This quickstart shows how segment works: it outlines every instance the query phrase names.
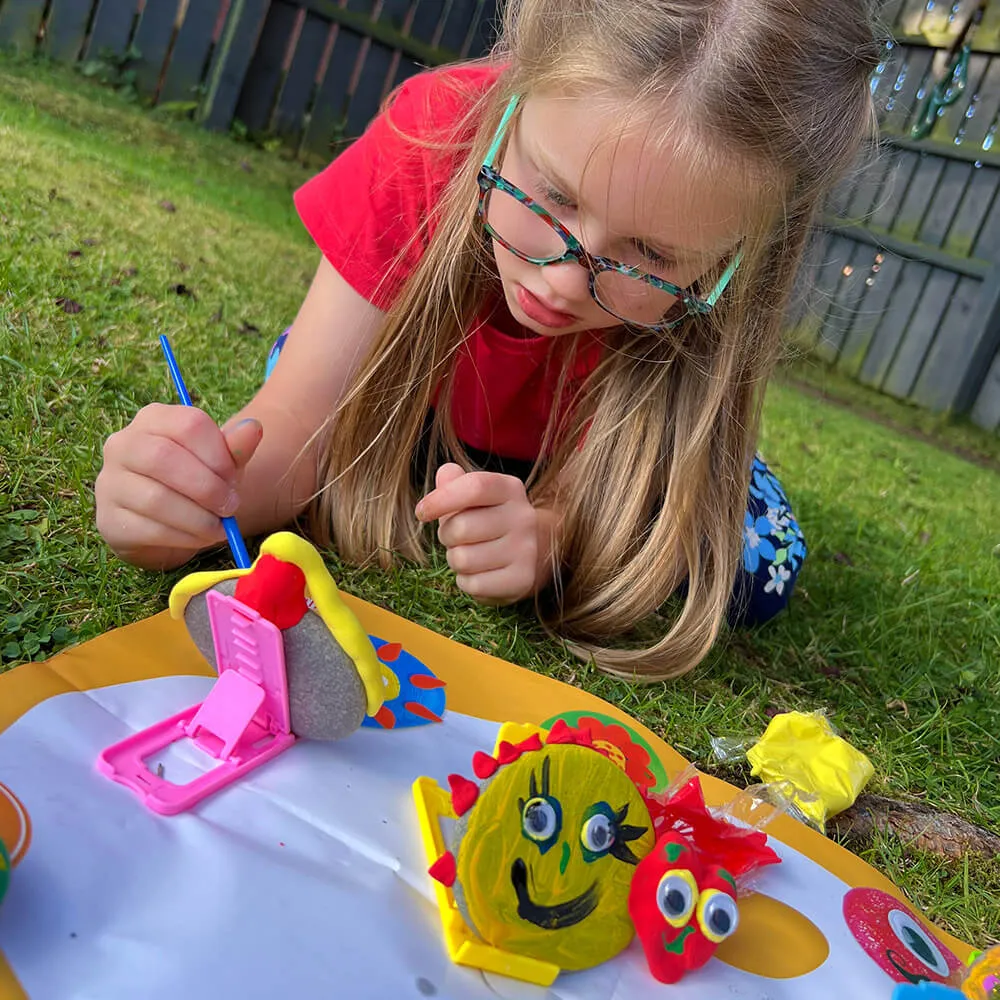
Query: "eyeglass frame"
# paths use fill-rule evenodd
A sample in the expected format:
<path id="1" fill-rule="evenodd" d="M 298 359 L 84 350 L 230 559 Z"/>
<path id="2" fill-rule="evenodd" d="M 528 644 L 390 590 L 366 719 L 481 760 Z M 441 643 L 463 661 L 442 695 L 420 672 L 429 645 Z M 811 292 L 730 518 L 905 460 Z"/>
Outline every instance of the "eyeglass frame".
<path id="1" fill-rule="evenodd" d="M 494 165 L 510 124 L 522 100 L 522 95 L 514 95 L 508 103 L 478 174 L 479 196 L 477 213 L 486 232 L 504 248 L 523 261 L 538 266 L 545 266 L 574 260 L 589 271 L 589 295 L 603 310 L 627 326 L 652 332 L 665 332 L 673 329 L 690 317 L 710 313 L 732 279 L 741 262 L 742 254 L 737 252 L 709 294 L 703 298 L 680 286 L 604 256 L 591 254 L 564 224 L 522 190 L 502 176 Z M 615 272 L 650 285 L 673 296 L 685 306 L 685 314 L 678 319 L 651 324 L 643 324 L 620 316 L 601 302 L 596 293 L 596 275 L 607 272 Z M 487 216 L 487 204 L 490 193 L 496 188 L 523 204 L 556 232 L 566 245 L 566 252 L 560 256 L 541 258 L 529 256 L 509 243 L 490 225 Z"/>

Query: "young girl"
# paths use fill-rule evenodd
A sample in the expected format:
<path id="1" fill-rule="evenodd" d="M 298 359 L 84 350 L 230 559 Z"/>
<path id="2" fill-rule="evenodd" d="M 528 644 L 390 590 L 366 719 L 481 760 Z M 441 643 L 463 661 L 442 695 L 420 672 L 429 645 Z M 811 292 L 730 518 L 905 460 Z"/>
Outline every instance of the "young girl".
<path id="1" fill-rule="evenodd" d="M 534 597 L 545 623 L 610 672 L 653 679 L 687 671 L 708 652 L 724 620 L 763 620 L 786 601 L 806 550 L 780 487 L 755 453 L 761 396 L 779 349 L 782 318 L 811 222 L 824 196 L 875 128 L 868 79 L 880 53 L 861 0 L 508 0 L 501 39 L 491 59 L 422 74 L 408 81 L 363 137 L 297 193 L 297 209 L 323 256 L 295 323 L 272 352 L 273 372 L 252 401 L 221 430 L 195 409 L 153 404 L 108 441 L 96 491 L 98 527 L 119 556 L 146 567 L 170 567 L 224 538 L 218 516 L 237 512 L 244 532 L 273 530 L 305 511 L 313 538 L 352 561 L 424 558 L 428 527 L 434 523 L 459 587 L 486 603 Z M 684 597 L 667 633 L 649 649 L 605 648 L 679 591 Z"/>

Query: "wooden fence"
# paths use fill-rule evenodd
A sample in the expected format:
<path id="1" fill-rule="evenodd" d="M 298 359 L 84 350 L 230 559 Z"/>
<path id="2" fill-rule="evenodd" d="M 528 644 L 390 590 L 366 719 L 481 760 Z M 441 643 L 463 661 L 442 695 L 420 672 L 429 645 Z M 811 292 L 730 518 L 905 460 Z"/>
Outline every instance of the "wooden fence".
<path id="1" fill-rule="evenodd" d="M 495 37 L 497 0 L 0 0 L 0 47 L 43 54 L 63 62 L 104 63 L 125 72 L 141 96 L 151 103 L 189 103 L 207 126 L 223 130 L 238 121 L 252 133 L 272 134 L 308 153 L 328 158 L 335 139 L 359 135 L 393 86 L 425 67 L 485 53 Z"/>
<path id="2" fill-rule="evenodd" d="M 882 13 L 895 38 L 873 79 L 872 88 L 880 109 L 882 150 L 835 193 L 800 278 L 800 291 L 791 316 L 801 338 L 821 357 L 869 385 L 932 409 L 966 413 L 987 429 L 1000 428 L 1000 141 L 995 141 L 1000 115 L 1000 2 L 990 0 L 982 11 L 982 19 L 967 37 L 971 50 L 967 65 L 967 83 L 954 102 L 929 117 L 930 133 L 914 140 L 911 129 L 926 111 L 942 69 L 942 55 L 966 24 L 979 0 L 886 0 Z"/>
<path id="3" fill-rule="evenodd" d="M 1000 0 L 883 0 L 882 16 L 895 38 L 871 82 L 882 122 L 883 150 L 835 193 L 804 268 L 790 319 L 797 334 L 818 356 L 874 387 L 931 408 L 966 413 L 988 430 L 1000 427 L 1000 145 L 994 145 L 1000 117 Z M 487 51 L 502 0 L 0 0 L 0 47 L 39 52 L 64 62 L 131 64 L 138 93 L 151 102 L 187 102 L 208 127 L 223 129 L 238 121 L 253 133 L 275 134 L 302 153 L 328 157 L 334 140 L 359 134 L 391 88 L 421 68 Z M 972 51 L 965 65 L 967 86 L 951 88 L 953 100 L 930 117 L 928 135 L 913 139 L 912 126 L 922 117 L 942 71 L 943 56 L 979 5 L 982 17 L 967 37 Z"/>

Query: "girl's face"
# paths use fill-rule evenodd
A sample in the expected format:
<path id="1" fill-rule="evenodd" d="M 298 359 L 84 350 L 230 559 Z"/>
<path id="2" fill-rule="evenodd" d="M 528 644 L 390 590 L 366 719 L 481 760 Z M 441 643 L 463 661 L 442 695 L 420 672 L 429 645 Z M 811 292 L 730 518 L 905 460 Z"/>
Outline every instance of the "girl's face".
<path id="1" fill-rule="evenodd" d="M 746 230 L 745 191 L 735 172 L 693 170 L 668 148 L 651 146 L 648 128 L 623 129 L 612 105 L 574 97 L 536 96 L 525 99 L 498 166 L 499 173 L 541 205 L 573 233 L 591 254 L 608 257 L 687 288 L 736 249 Z M 574 260 L 541 266 L 525 262 L 494 241 L 494 251 L 506 303 L 515 321 L 535 334 L 549 336 L 621 326 L 621 321 L 600 307 L 589 294 L 589 271 Z M 531 212 L 504 199 L 503 213 L 504 237 L 520 249 L 518 226 L 522 220 L 531 228 Z M 659 321 L 671 303 L 660 296 L 652 305 L 657 315 L 642 315 L 642 303 L 637 301 L 635 319 L 651 324 Z M 644 286 L 636 282 L 640 299 Z"/>

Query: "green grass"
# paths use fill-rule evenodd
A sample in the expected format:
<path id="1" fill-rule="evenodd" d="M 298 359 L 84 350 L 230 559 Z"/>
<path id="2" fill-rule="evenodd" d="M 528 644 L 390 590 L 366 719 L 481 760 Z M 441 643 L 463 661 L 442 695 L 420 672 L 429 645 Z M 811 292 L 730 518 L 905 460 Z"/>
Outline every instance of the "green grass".
<path id="1" fill-rule="evenodd" d="M 0 62 L 0 600 L 5 664 L 38 657 L 160 610 L 177 575 L 144 574 L 109 557 L 93 526 L 92 489 L 104 438 L 150 401 L 172 397 L 155 338 L 167 332 L 203 405 L 221 420 L 255 389 L 271 339 L 292 319 L 318 257 L 292 210 L 290 193 L 306 176 L 300 167 L 242 144 L 142 112 L 114 95 L 42 65 Z M 878 411 L 882 424 L 779 383 L 768 398 L 763 448 L 790 492 L 811 549 L 791 611 L 760 632 L 731 635 L 691 675 L 670 684 L 639 688 L 603 676 L 570 658 L 521 610 L 480 608 L 455 590 L 445 565 L 380 574 L 333 564 L 342 587 L 463 642 L 590 690 L 643 720 L 688 757 L 707 764 L 710 735 L 755 739 L 775 710 L 825 708 L 846 736 L 871 756 L 876 772 L 872 789 L 951 810 L 994 829 L 1000 826 L 1000 476 L 884 424 L 884 420 L 964 445 L 972 433 L 978 450 L 995 459 L 996 438 L 942 425 L 882 397 L 852 396 L 852 406 Z M 1000 939 L 1000 866 L 977 859 L 954 863 L 912 853 L 892 838 L 877 838 L 864 854 L 942 924 L 977 945 Z M 78 302 L 83 311 L 68 314 L 58 300 Z M 739 781 L 741 767 L 722 772 Z"/>

